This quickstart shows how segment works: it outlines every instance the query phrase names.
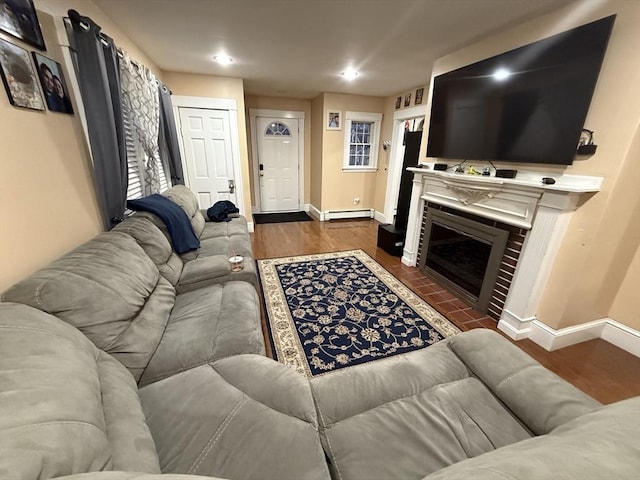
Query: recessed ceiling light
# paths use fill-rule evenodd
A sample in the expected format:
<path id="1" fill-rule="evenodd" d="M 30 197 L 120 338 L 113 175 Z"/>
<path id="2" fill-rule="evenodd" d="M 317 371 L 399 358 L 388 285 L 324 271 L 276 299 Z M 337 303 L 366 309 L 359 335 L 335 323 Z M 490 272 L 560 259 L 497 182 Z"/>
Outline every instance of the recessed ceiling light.
<path id="1" fill-rule="evenodd" d="M 512 73 L 508 70 L 503 68 L 500 68 L 493 73 L 493 77 L 498 81 L 502 81 L 508 78 L 511 74 Z"/>
<path id="2" fill-rule="evenodd" d="M 222 65 L 228 65 L 232 63 L 233 63 L 233 59 L 229 56 L 224 54 L 220 54 L 213 57 L 213 60 Z"/>
<path id="3" fill-rule="evenodd" d="M 352 80 L 356 78 L 359 74 L 359 72 L 353 69 L 347 69 L 341 73 L 341 77 L 342 76 L 347 80 Z"/>

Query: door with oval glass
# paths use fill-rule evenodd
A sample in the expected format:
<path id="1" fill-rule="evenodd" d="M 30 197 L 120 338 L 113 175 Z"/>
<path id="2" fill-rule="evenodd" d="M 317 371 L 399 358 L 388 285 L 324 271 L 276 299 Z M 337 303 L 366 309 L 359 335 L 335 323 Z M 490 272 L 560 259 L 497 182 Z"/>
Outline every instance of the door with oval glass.
<path id="1" fill-rule="evenodd" d="M 298 124 L 295 119 L 268 117 L 257 117 L 256 127 L 260 200 L 260 208 L 262 212 L 274 212 L 295 211 L 299 210 L 299 133 Z"/>

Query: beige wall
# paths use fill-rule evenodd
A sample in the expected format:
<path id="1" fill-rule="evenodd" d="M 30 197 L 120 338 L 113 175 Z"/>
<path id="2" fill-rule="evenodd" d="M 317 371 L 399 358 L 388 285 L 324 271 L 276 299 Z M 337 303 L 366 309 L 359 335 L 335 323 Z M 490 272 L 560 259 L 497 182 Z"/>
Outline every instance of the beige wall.
<path id="1" fill-rule="evenodd" d="M 640 284 L 640 248 L 638 248 L 622 282 L 610 310 L 609 317 L 635 329 L 640 331 L 640 295 L 638 295 L 638 287 Z"/>
<path id="2" fill-rule="evenodd" d="M 640 120 L 640 58 L 637 52 L 640 36 L 637 20 L 640 15 L 640 2 L 624 0 L 606 0 L 602 2 L 576 2 L 566 7 L 475 43 L 435 62 L 433 74 L 436 75 L 614 13 L 618 15 L 588 116 L 584 127 L 595 131 L 595 142 L 599 145 L 597 153 L 588 159 L 575 161 L 574 165 L 565 168 L 535 165 L 518 165 L 518 168 L 601 176 L 606 178 L 601 192 L 591 196 L 583 196 L 580 206 L 573 216 L 542 298 L 537 317 L 546 324 L 557 329 L 582 323 L 608 316 L 617 293 L 624 281 L 634 281 L 634 277 L 625 278 L 626 266 L 631 264 L 638 247 L 638 237 L 627 234 L 638 221 L 638 175 L 633 176 L 633 168 L 640 158 L 637 139 Z M 622 304 L 628 297 L 617 296 L 616 311 L 628 311 Z M 421 157 L 424 156 L 428 126 L 426 121 Z M 640 285 L 632 285 L 639 291 Z"/>
<path id="3" fill-rule="evenodd" d="M 322 207 L 324 211 L 350 209 L 359 209 L 374 208 L 377 172 L 343 172 L 344 142 L 345 133 L 344 126 L 344 116 L 346 111 L 351 111 L 377 113 L 384 113 L 384 98 L 344 94 L 324 93 L 324 119 L 327 111 L 342 110 L 342 116 L 343 129 L 338 131 L 323 129 L 322 152 L 323 161 L 322 176 Z M 384 160 L 382 148 L 377 144 L 379 164 Z M 360 203 L 355 206 L 353 198 L 360 198 Z"/>
<path id="4" fill-rule="evenodd" d="M 174 95 L 201 97 L 233 99 L 237 104 L 238 128 L 242 183 L 242 194 L 245 202 L 243 215 L 250 221 L 251 217 L 251 188 L 249 160 L 247 145 L 247 123 L 245 114 L 244 91 L 243 80 L 238 78 L 222 77 L 207 75 L 192 74 L 163 71 L 162 75 L 163 81 L 172 91 Z"/>
<path id="5" fill-rule="evenodd" d="M 311 119 L 310 123 L 311 131 L 311 156 L 310 161 L 311 165 L 310 172 L 310 204 L 320 211 L 323 211 L 322 197 L 323 179 L 322 175 L 323 169 L 323 141 L 322 141 L 324 130 L 324 93 L 311 100 Z"/>
<path id="6" fill-rule="evenodd" d="M 0 290 L 4 290 L 49 262 L 99 233 L 103 229 L 95 195 L 88 151 L 77 111 L 77 103 L 71 92 L 76 113 L 72 115 L 34 111 L 11 106 L 3 91 L 0 100 Z M 54 16 L 58 21 L 71 8 L 92 17 L 122 48 L 157 72 L 156 66 L 89 0 L 35 0 L 47 50 L 45 55 L 63 64 L 62 48 L 58 45 Z M 31 51 L 36 49 L 1 33 L 4 38 Z M 68 80 L 70 73 L 63 67 Z"/>
<path id="7" fill-rule="evenodd" d="M 305 99 L 298 99 L 279 97 L 252 96 L 245 96 L 246 116 L 250 120 L 249 109 L 263 109 L 293 111 L 300 111 L 305 113 L 304 134 L 304 194 L 303 203 L 308 204 L 310 201 L 310 176 L 311 142 L 311 100 Z M 253 169 L 251 167 L 253 164 L 252 149 L 249 120 L 247 123 L 247 132 L 250 170 L 250 174 L 252 185 L 251 194 L 251 204 L 255 206 Z"/>

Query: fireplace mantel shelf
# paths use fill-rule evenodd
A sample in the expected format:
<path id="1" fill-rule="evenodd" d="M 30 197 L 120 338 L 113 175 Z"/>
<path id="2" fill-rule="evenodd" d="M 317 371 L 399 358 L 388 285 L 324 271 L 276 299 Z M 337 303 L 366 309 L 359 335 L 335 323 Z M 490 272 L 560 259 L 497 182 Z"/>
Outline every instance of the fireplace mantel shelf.
<path id="1" fill-rule="evenodd" d="M 428 168 L 409 167 L 409 171 L 427 176 L 467 183 L 480 186 L 498 186 L 502 185 L 509 186 L 516 188 L 518 187 L 533 188 L 539 191 L 543 191 L 581 193 L 598 192 L 601 188 L 603 177 L 575 175 L 562 174 L 562 175 L 530 171 L 518 171 L 517 178 L 511 179 L 461 173 L 451 173 L 443 171 L 437 171 L 433 170 L 432 164 L 425 164 Z M 551 185 L 542 184 L 542 177 L 550 177 L 555 179 L 556 183 Z"/>

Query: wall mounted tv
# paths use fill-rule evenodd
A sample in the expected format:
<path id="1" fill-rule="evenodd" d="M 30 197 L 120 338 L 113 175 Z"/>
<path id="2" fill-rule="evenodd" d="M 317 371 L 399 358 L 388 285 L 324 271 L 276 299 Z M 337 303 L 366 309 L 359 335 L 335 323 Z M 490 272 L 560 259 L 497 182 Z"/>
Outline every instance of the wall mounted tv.
<path id="1" fill-rule="evenodd" d="M 615 19 L 614 15 L 435 77 L 433 92 L 427 156 L 442 158 L 570 165 L 573 161 Z"/>

